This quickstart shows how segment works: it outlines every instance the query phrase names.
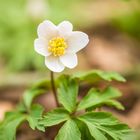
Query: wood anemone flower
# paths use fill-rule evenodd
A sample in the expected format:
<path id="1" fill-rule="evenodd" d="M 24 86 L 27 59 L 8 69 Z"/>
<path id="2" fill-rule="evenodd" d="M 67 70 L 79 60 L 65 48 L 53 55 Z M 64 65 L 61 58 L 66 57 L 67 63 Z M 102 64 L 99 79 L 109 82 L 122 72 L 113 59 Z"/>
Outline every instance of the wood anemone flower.
<path id="1" fill-rule="evenodd" d="M 89 42 L 88 35 L 82 32 L 78 31 L 73 31 L 73 26 L 69 21 L 65 21 L 61 22 L 58 26 L 54 25 L 51 21 L 47 20 L 43 21 L 38 27 L 37 31 L 38 37 L 34 42 L 34 47 L 36 52 L 44 56 L 45 56 L 45 64 L 51 71 L 56 72 L 62 72 L 64 69 L 66 67 L 71 69 L 77 66 L 78 62 L 76 53 L 85 47 L 88 43 Z"/>

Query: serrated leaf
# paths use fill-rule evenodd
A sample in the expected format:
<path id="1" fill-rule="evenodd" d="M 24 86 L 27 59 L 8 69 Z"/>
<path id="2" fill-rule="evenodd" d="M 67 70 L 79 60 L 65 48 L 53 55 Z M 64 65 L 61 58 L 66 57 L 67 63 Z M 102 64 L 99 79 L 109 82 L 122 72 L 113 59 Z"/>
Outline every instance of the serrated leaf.
<path id="1" fill-rule="evenodd" d="M 86 120 L 90 122 L 90 121 L 93 122 L 95 123 L 93 124 L 99 125 L 97 124 L 104 125 L 113 125 L 118 124 L 119 121 L 114 117 L 113 117 L 111 113 L 103 112 L 89 112 L 91 113 L 87 113 L 84 115 L 80 116 L 80 119 L 82 119 Z"/>
<path id="2" fill-rule="evenodd" d="M 88 93 L 80 102 L 77 109 L 78 110 L 86 109 L 90 108 L 94 108 L 104 105 L 112 106 L 117 108 L 118 109 L 124 109 L 123 106 L 117 101 L 113 99 L 121 96 L 121 95 L 120 91 L 115 88 L 111 87 L 109 87 L 107 88 L 103 91 L 102 92 L 96 89 L 91 89 Z"/>
<path id="3" fill-rule="evenodd" d="M 102 132 L 103 131 L 101 131 L 95 127 L 95 126 L 90 123 L 86 122 L 88 123 L 86 123 L 89 129 L 90 133 L 91 134 L 94 139 L 95 137 L 95 140 L 108 140 Z"/>
<path id="4" fill-rule="evenodd" d="M 16 130 L 21 123 L 25 120 L 25 116 L 19 113 L 15 112 L 8 112 L 5 117 L 5 119 L 0 125 L 0 140 L 16 140 Z"/>
<path id="5" fill-rule="evenodd" d="M 77 119 L 75 119 L 75 121 L 81 133 L 81 140 L 95 140 L 91 135 L 89 131 L 87 126 L 85 126 L 87 125 Z"/>
<path id="6" fill-rule="evenodd" d="M 126 80 L 119 74 L 115 72 L 106 72 L 99 70 L 93 70 L 91 71 L 85 72 L 81 72 L 75 73 L 72 77 L 74 80 L 75 78 L 78 79 L 80 81 L 92 82 L 93 83 L 98 82 L 104 80 L 102 81 L 106 81 L 110 82 L 114 80 L 117 81 L 121 82 L 125 82 Z"/>
<path id="7" fill-rule="evenodd" d="M 130 131 L 129 127 L 125 124 L 120 123 L 118 120 L 109 113 L 103 112 L 92 112 L 88 113 L 79 117 L 78 119 L 86 124 L 91 134 L 95 139 L 96 140 L 100 140 L 101 137 L 104 140 L 108 140 L 108 136 L 112 138 L 114 140 L 122 140 L 124 136 L 128 134 Z"/>
<path id="8" fill-rule="evenodd" d="M 56 109 L 55 109 L 49 112 L 44 115 L 42 121 L 41 119 L 40 124 L 44 125 L 45 126 L 51 126 L 56 125 L 69 119 L 69 112 L 66 110 L 62 108 L 58 108 Z"/>
<path id="9" fill-rule="evenodd" d="M 111 137 L 112 137 L 113 140 L 123 140 L 125 136 L 129 135 L 131 132 L 131 131 L 126 124 L 124 124 L 120 123 L 119 125 L 119 123 L 115 125 L 107 126 L 108 125 L 98 127 L 98 129 L 99 129 L 107 134 Z"/>
<path id="10" fill-rule="evenodd" d="M 44 125 L 40 124 L 39 122 L 42 117 L 43 112 L 44 110 L 42 106 L 38 105 L 33 105 L 31 108 L 29 113 L 27 117 L 27 121 L 28 121 L 30 126 L 34 131 L 36 127 L 38 130 L 45 131 Z"/>
<path id="11" fill-rule="evenodd" d="M 58 133 L 58 134 L 55 139 L 56 140 L 81 140 L 81 134 L 77 125 L 74 121 L 75 120 L 68 120 L 61 128 Z"/>
<path id="12" fill-rule="evenodd" d="M 25 105 L 28 109 L 31 107 L 31 104 L 34 98 L 40 95 L 45 93 L 46 91 L 43 89 L 30 89 L 32 90 L 28 90 L 24 93 L 23 97 L 23 101 Z"/>
<path id="13" fill-rule="evenodd" d="M 41 124 L 45 126 L 51 126 L 56 125 L 69 119 L 69 112 L 64 109 L 60 108 L 56 108 L 58 109 L 55 109 L 51 111 L 44 115 L 43 119 L 40 121 L 40 125 Z"/>
<path id="14" fill-rule="evenodd" d="M 115 100 L 109 100 L 105 102 L 105 105 L 116 107 L 117 109 L 124 110 L 124 106 L 119 102 Z"/>
<path id="15" fill-rule="evenodd" d="M 64 108 L 70 112 L 73 112 L 75 110 L 76 106 L 76 102 L 78 91 L 78 86 L 77 82 L 73 79 L 70 79 L 70 77 L 65 75 L 61 76 L 59 79 L 60 81 L 58 87 L 58 99 L 60 103 L 64 106 Z"/>

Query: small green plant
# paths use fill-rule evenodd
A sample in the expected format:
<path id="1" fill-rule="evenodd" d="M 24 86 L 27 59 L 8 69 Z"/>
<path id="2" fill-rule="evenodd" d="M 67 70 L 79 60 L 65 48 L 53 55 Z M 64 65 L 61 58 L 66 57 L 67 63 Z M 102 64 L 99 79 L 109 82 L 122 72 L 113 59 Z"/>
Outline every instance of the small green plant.
<path id="1" fill-rule="evenodd" d="M 121 103 L 115 99 L 121 96 L 121 92 L 116 88 L 111 86 L 111 81 L 125 82 L 125 80 L 122 76 L 117 73 L 113 72 L 106 72 L 99 70 L 92 70 L 88 72 L 83 72 L 71 74 L 72 75 L 63 74 L 54 79 L 54 72 L 59 72 L 63 71 L 65 67 L 74 68 L 77 64 L 77 59 L 76 52 L 83 48 L 87 45 L 88 41 L 88 36 L 84 33 L 78 31 L 74 32 L 72 30 L 72 25 L 69 21 L 65 21 L 56 26 L 49 21 L 45 21 L 39 25 L 38 30 L 38 39 L 35 40 L 35 50 L 42 55 L 45 56 L 45 63 L 47 67 L 51 70 L 50 75 L 50 80 L 46 80 L 38 82 L 25 92 L 22 100 L 17 107 L 15 111 L 7 112 L 3 121 L 0 125 L 0 140 L 16 140 L 16 131 L 19 125 L 27 121 L 32 129 L 45 132 L 45 128 L 47 128 L 56 125 L 62 125 L 56 136 L 54 140 L 123 140 L 123 138 L 130 134 L 131 130 L 127 125 L 122 123 L 110 113 L 101 111 L 101 107 L 105 105 L 108 106 L 114 107 L 118 109 L 123 110 L 124 108 Z M 36 97 L 41 95 L 46 94 L 52 90 L 56 103 L 56 108 L 48 112 L 45 112 L 45 109 L 40 105 L 33 102 Z M 85 84 L 89 84 L 94 87 L 88 89 L 88 91 L 82 99 L 78 100 L 79 91 L 79 87 Z M 97 85 L 103 82 L 105 87 L 101 90 Z"/>

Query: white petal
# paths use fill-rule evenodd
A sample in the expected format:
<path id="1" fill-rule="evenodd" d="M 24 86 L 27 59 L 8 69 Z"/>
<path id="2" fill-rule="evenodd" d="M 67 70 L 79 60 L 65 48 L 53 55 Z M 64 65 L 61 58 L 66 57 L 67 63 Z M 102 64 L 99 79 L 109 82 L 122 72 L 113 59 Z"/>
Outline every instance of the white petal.
<path id="1" fill-rule="evenodd" d="M 36 52 L 44 56 L 48 56 L 52 53 L 48 52 L 48 45 L 47 40 L 46 40 L 39 38 L 37 39 L 35 39 L 34 44 L 34 48 Z"/>
<path id="2" fill-rule="evenodd" d="M 60 36 L 64 36 L 68 34 L 69 33 L 71 33 L 73 29 L 73 25 L 68 21 L 65 21 L 61 22 L 58 26 L 59 34 Z"/>
<path id="3" fill-rule="evenodd" d="M 57 28 L 51 21 L 45 20 L 45 21 L 39 24 L 37 31 L 39 37 L 42 37 L 47 39 L 51 39 L 53 37 L 57 36 L 58 33 Z"/>
<path id="4" fill-rule="evenodd" d="M 73 53 L 77 52 L 82 49 L 88 44 L 89 40 L 88 35 L 82 32 L 78 31 L 73 31 L 75 32 L 72 32 L 69 36 L 67 40 L 68 46 L 67 51 Z"/>
<path id="5" fill-rule="evenodd" d="M 64 65 L 65 66 L 69 68 L 75 68 L 73 67 L 77 66 L 78 63 L 77 56 L 78 55 L 69 53 L 67 54 L 66 54 L 62 56 L 60 56 L 60 60 Z"/>
<path id="6" fill-rule="evenodd" d="M 55 72 L 59 72 L 63 71 L 65 67 L 64 66 L 61 62 L 60 63 L 59 57 L 49 56 L 50 57 L 45 57 L 45 64 L 51 71 Z"/>

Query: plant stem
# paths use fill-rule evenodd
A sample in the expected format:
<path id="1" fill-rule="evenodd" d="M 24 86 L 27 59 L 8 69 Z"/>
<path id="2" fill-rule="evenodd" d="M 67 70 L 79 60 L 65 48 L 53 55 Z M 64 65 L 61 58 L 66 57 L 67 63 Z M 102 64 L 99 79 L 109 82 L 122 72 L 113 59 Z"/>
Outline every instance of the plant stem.
<path id="1" fill-rule="evenodd" d="M 54 97 L 55 98 L 56 106 L 59 107 L 59 102 L 58 102 L 56 89 L 54 79 L 54 74 L 51 70 L 50 77 L 51 75 L 51 84 Z"/>

